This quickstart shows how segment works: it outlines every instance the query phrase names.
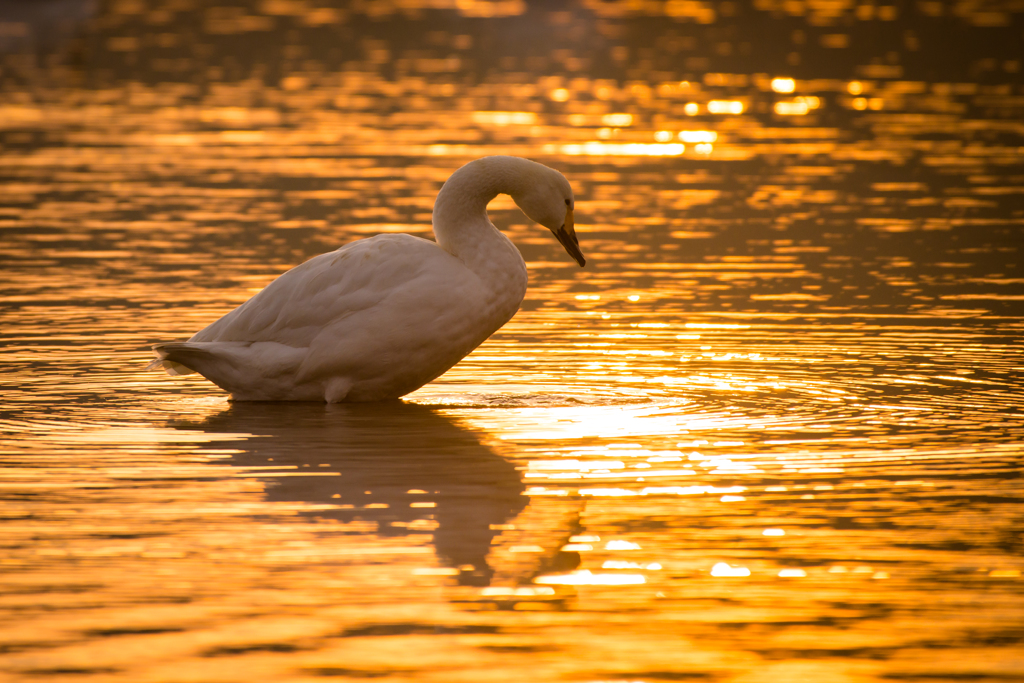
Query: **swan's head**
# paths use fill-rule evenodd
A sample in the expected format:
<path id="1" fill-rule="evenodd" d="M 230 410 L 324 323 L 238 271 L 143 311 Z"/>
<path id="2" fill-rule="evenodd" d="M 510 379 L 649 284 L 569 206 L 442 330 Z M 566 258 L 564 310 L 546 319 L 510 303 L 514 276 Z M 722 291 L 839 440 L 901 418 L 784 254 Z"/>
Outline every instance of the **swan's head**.
<path id="1" fill-rule="evenodd" d="M 521 190 L 512 194 L 512 198 L 529 218 L 551 230 L 570 256 L 582 267 L 586 264 L 574 230 L 574 195 L 568 180 L 559 172 L 540 164 L 533 164 Z"/>

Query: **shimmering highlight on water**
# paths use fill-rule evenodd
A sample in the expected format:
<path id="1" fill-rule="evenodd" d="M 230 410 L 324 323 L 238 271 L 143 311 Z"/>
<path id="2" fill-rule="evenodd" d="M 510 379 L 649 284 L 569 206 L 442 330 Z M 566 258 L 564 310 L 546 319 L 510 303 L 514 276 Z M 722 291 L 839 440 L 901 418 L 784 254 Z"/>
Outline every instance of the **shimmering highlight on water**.
<path id="1" fill-rule="evenodd" d="M 0 361 L 5 369 L 0 406 L 0 669 L 14 681 L 738 681 L 914 681 L 1022 679 L 1024 506 L 1018 484 L 1023 458 L 1021 226 L 1024 222 L 1024 99 L 1019 52 L 1024 16 L 1014 3 L 618 2 L 582 0 L 552 9 L 516 1 L 328 3 L 53 0 L 0 4 Z M 382 231 L 429 235 L 433 197 L 450 172 L 471 158 L 496 153 L 529 156 L 564 171 L 576 189 L 576 228 L 589 264 L 581 271 L 504 196 L 489 210 L 525 254 L 532 287 L 517 318 L 446 375 L 396 405 L 230 404 L 209 382 L 142 372 L 152 341 L 187 337 L 308 257 Z"/>

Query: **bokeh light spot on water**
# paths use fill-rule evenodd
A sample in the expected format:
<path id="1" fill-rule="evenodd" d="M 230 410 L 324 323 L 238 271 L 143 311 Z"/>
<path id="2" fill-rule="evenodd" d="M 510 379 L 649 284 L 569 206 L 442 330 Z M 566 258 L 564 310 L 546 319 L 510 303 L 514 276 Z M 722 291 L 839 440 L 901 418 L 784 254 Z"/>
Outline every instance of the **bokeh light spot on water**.
<path id="1" fill-rule="evenodd" d="M 0 406 L 0 668 L 11 680 L 206 681 L 348 679 L 448 681 L 1013 680 L 1021 676 L 1022 384 L 1024 177 L 1020 49 L 1024 12 L 1015 3 L 655 2 L 388 1 L 342 3 L 231 0 L 226 2 L 40 0 L 0 4 L 0 359 L 6 368 Z M 396 406 L 232 404 L 198 376 L 175 380 L 143 372 L 151 342 L 187 337 L 311 256 L 377 233 L 429 235 L 434 195 L 455 167 L 486 154 L 524 155 L 562 170 L 574 185 L 578 236 L 589 263 L 581 270 L 505 196 L 491 202 L 489 216 L 523 251 L 531 288 L 516 318 L 451 371 Z"/>

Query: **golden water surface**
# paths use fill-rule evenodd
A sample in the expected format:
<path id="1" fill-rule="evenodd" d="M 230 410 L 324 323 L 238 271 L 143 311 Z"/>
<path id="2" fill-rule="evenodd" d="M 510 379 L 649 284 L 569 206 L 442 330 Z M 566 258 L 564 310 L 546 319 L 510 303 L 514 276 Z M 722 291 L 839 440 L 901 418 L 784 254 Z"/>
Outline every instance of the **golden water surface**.
<path id="1" fill-rule="evenodd" d="M 1020 3 L 689 2 L 313 1 L 43 0 L 0 4 L 0 678 L 13 681 L 229 682 L 260 681 L 907 682 L 1024 680 L 1024 355 L 1024 122 Z M 186 338 L 306 258 L 378 232 L 429 234 L 432 200 L 449 173 L 472 158 L 497 153 L 527 156 L 559 169 L 573 182 L 584 270 L 504 196 L 490 206 L 491 219 L 522 249 L 532 281 L 520 314 L 456 367 L 399 403 L 382 405 L 234 404 L 202 378 L 145 373 L 152 342 Z"/>

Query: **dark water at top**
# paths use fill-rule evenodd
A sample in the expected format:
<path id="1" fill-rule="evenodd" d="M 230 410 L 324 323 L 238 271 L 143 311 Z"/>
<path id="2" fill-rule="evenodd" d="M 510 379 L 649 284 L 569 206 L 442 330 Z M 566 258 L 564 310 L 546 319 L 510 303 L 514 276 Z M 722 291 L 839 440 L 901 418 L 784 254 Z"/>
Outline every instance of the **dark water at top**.
<path id="1" fill-rule="evenodd" d="M 13 681 L 729 681 L 1024 681 L 1024 505 L 1019 484 L 1024 452 L 1024 267 L 1024 8 L 1018 2 L 608 1 L 430 0 L 206 2 L 187 0 L 0 0 L 0 670 Z M 446 375 L 394 405 L 232 404 L 209 382 L 143 372 L 151 342 L 188 337 L 306 258 L 381 231 L 429 235 L 433 197 L 448 175 L 467 160 L 494 153 L 528 156 L 563 171 L 577 191 L 577 229 L 588 264 L 582 271 L 504 196 L 491 204 L 491 219 L 519 245 L 530 268 L 531 290 L 516 318 Z"/>

